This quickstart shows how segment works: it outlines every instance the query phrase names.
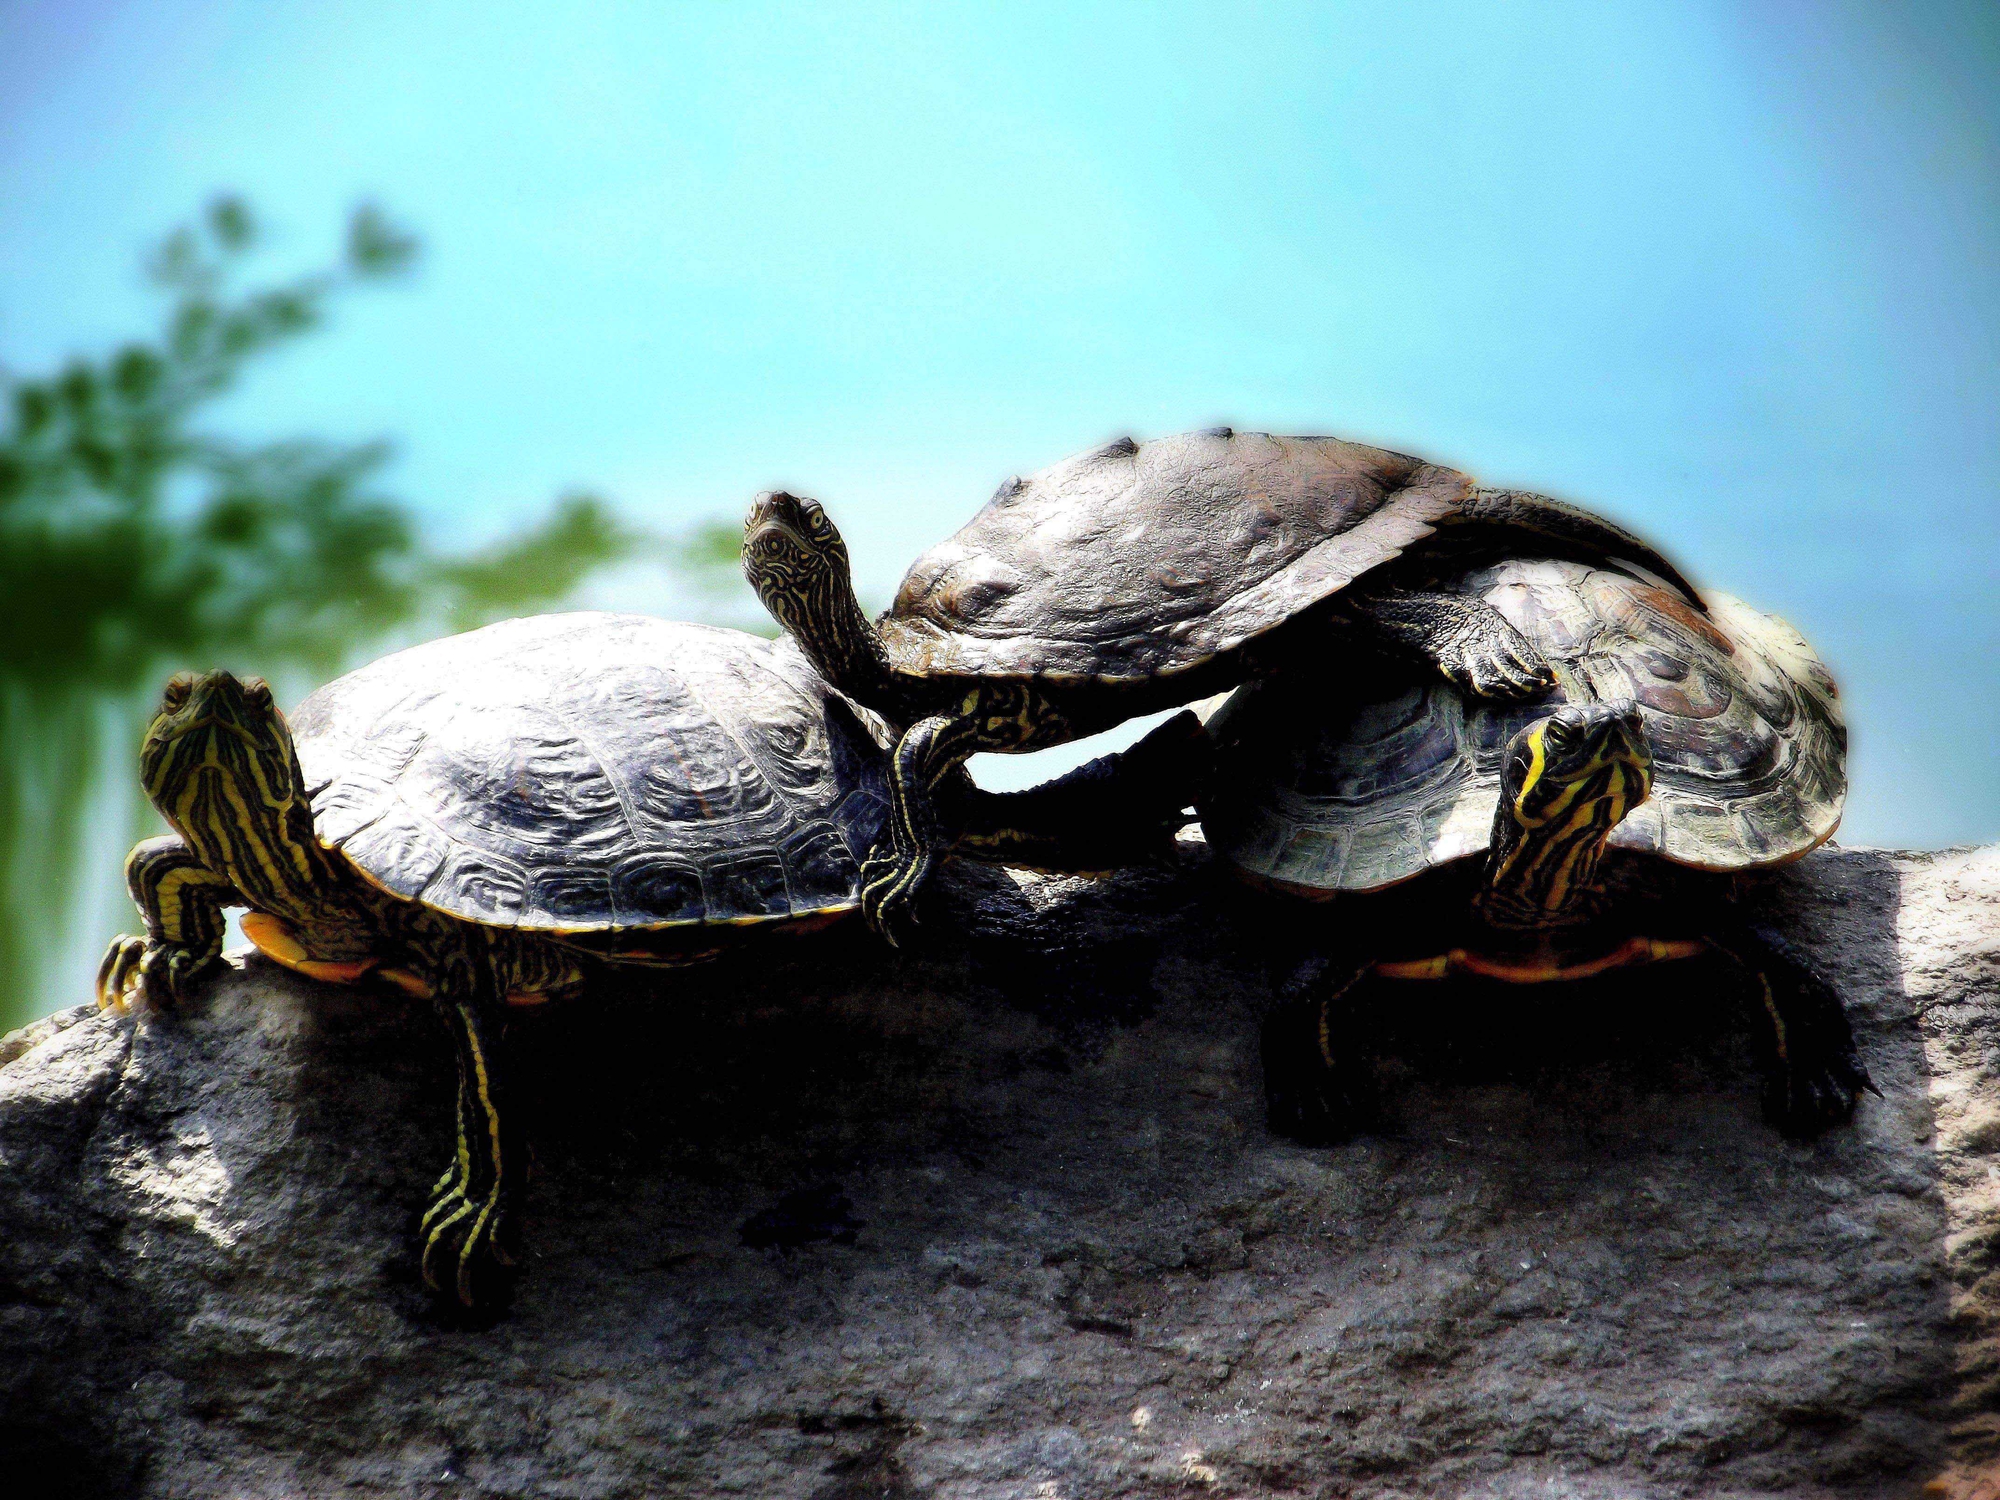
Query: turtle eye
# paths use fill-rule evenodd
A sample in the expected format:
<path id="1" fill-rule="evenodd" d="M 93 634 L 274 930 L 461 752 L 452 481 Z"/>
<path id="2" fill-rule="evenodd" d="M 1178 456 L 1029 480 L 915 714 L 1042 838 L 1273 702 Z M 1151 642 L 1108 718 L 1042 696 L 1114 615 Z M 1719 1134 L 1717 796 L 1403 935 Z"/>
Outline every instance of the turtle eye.
<path id="1" fill-rule="evenodd" d="M 823 543 L 830 542 L 836 534 L 835 529 L 824 509 L 817 501 L 808 500 L 803 503 L 802 510 L 807 532 L 815 541 Z"/>
<path id="2" fill-rule="evenodd" d="M 173 674 L 166 683 L 163 695 L 163 709 L 170 711 L 177 710 L 185 705 L 191 694 L 195 679 L 191 673 L 182 672 Z"/>
<path id="3" fill-rule="evenodd" d="M 254 707 L 270 707 L 273 701 L 272 692 L 267 681 L 258 676 L 244 680 L 243 687 L 246 701 Z"/>

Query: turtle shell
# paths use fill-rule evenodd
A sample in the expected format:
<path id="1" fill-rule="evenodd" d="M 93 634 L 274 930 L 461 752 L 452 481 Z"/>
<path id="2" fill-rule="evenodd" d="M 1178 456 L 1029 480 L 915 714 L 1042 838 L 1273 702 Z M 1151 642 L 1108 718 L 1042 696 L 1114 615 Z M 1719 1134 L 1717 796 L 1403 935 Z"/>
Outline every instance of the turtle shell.
<path id="1" fill-rule="evenodd" d="M 512 620 L 395 653 L 314 692 L 290 718 L 320 838 L 385 890 L 469 921 L 510 928 L 571 931 L 777 921 L 848 909 L 858 903 L 859 863 L 887 816 L 880 748 L 852 709 L 820 680 L 791 641 L 633 615 L 574 613 Z"/>
<path id="2" fill-rule="evenodd" d="M 1834 681 L 1808 644 L 1784 621 L 1712 592 L 1706 619 L 1671 592 L 1621 573 L 1569 562 L 1512 560 L 1465 575 L 1457 589 L 1490 602 L 1546 654 L 1569 701 L 1633 699 L 1640 707 L 1654 757 L 1653 794 L 1612 831 L 1610 844 L 1706 870 L 1736 870 L 1788 862 L 1828 839 L 1839 822 L 1845 794 L 1845 733 Z M 1254 875 L 1310 891 L 1372 890 L 1485 850 L 1491 839 L 1506 745 L 1516 731 L 1550 712 L 1551 698 L 1523 704 L 1468 699 L 1446 683 L 1397 677 L 1374 692 L 1332 692 L 1313 705 L 1314 683 L 1274 682 L 1243 688 L 1209 721 L 1221 747 L 1213 804 L 1202 807 L 1204 832 L 1219 852 Z"/>
<path id="3" fill-rule="evenodd" d="M 1186 670 L 1278 626 L 1424 537 L 1472 491 L 1467 476 L 1401 455 L 1325 437 L 1283 437 L 1218 429 L 1137 444 L 1128 438 L 1004 485 L 968 525 L 915 562 L 877 631 L 898 671 L 920 676 L 1013 677 L 1079 681 L 1139 681 Z"/>

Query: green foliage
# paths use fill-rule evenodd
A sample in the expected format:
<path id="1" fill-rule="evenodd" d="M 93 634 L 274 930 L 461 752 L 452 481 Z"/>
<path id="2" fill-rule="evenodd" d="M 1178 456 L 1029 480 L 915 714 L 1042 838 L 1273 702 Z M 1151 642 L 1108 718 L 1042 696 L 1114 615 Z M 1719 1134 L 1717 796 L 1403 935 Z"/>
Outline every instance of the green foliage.
<path id="1" fill-rule="evenodd" d="M 700 524 L 670 544 L 674 562 L 701 586 L 713 592 L 741 584 L 740 568 L 744 529 L 738 523 L 710 521 Z"/>
<path id="2" fill-rule="evenodd" d="M 466 629 L 517 610 L 526 599 L 555 601 L 569 594 L 592 570 L 630 554 L 642 540 L 624 527 L 600 500 L 587 494 L 565 497 L 548 523 L 536 530 L 501 542 L 478 556 L 441 562 L 431 570 L 431 581 L 439 591 L 446 617 L 455 629 Z"/>
<path id="3" fill-rule="evenodd" d="M 387 445 L 302 439 L 247 445 L 199 428 L 202 409 L 236 386 L 249 363 L 319 327 L 336 295 L 402 272 L 417 256 L 417 242 L 370 206 L 354 212 L 337 265 L 277 285 L 244 289 L 236 281 L 259 236 L 254 216 L 240 200 L 225 197 L 159 245 L 148 270 L 169 303 L 158 335 L 33 379 L 0 372 L 0 1031 L 35 1012 L 42 961 L 78 888 L 77 851 L 108 743 L 119 756 L 134 742 L 160 681 L 173 668 L 222 666 L 289 677 L 328 675 L 391 631 L 463 627 L 559 601 L 591 570 L 633 552 L 641 542 L 591 497 L 570 497 L 544 523 L 472 557 L 437 556 L 422 545 L 407 511 L 375 483 Z"/>
<path id="4" fill-rule="evenodd" d="M 419 571 L 408 522 L 400 508 L 369 487 L 386 447 L 295 441 L 248 447 L 194 429 L 197 411 L 235 386 L 247 362 L 317 326 L 332 295 L 346 286 L 388 274 L 409 261 L 413 246 L 370 210 L 356 214 L 342 267 L 232 296 L 228 273 L 255 242 L 254 222 L 239 200 L 223 199 L 198 224 L 171 234 L 152 259 L 152 278 L 172 299 L 160 337 L 95 359 L 79 358 L 46 379 L 7 379 L 0 393 L 0 681 L 42 696 L 109 695 L 135 690 L 168 661 L 233 659 L 326 665 L 353 643 L 410 617 L 418 601 Z"/>
<path id="5" fill-rule="evenodd" d="M 645 554 L 677 575 L 693 592 L 698 615 L 769 639 L 779 634 L 778 626 L 752 592 L 741 570 L 742 526 L 734 521 L 707 520 L 669 537 L 650 539 L 644 546 Z"/>

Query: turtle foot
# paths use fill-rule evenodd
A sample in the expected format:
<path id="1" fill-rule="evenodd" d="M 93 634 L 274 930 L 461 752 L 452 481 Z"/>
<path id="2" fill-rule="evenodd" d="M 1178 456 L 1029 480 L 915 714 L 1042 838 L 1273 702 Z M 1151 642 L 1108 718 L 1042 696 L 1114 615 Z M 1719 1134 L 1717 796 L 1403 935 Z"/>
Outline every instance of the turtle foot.
<path id="1" fill-rule="evenodd" d="M 1481 697 L 1505 699 L 1534 696 L 1556 687 L 1555 673 L 1541 651 L 1490 604 L 1434 591 L 1391 588 L 1357 600 L 1364 626 L 1424 660 L 1462 691 Z"/>
<path id="2" fill-rule="evenodd" d="M 1533 644 L 1497 615 L 1481 628 L 1457 633 L 1440 647 L 1437 657 L 1438 669 L 1460 690 L 1488 699 L 1526 699 L 1546 692 L 1556 687 L 1556 678 L 1546 658 Z"/>
<path id="3" fill-rule="evenodd" d="M 1765 1080 L 1763 1108 L 1765 1119 L 1790 1140 L 1808 1140 L 1851 1119 L 1864 1090 L 1874 1090 L 1874 1084 L 1852 1048 L 1793 1056 L 1775 1066 Z"/>
<path id="4" fill-rule="evenodd" d="M 456 1164 L 439 1183 L 421 1223 L 422 1249 L 421 1270 L 424 1283 L 435 1294 L 467 1308 L 489 1306 L 501 1299 L 518 1259 L 513 1216 L 498 1185 L 472 1192 Z"/>
<path id="5" fill-rule="evenodd" d="M 1266 1019 L 1261 1036 L 1268 1124 L 1273 1132 L 1308 1146 L 1336 1145 L 1367 1129 L 1377 1119 L 1378 1105 L 1372 1077 L 1356 1060 L 1341 1052 L 1329 1060 L 1321 1037 L 1317 1006 L 1285 1005 Z"/>
<path id="6" fill-rule="evenodd" d="M 175 945 L 155 942 L 143 937 L 124 935 L 112 940 L 100 965 L 96 985 L 96 1000 L 99 1008 L 126 1015 L 137 1010 L 166 1010 L 175 1008 L 188 999 L 194 984 L 217 962 L 216 954 L 201 954 Z"/>
<path id="7" fill-rule="evenodd" d="M 872 852 L 862 868 L 862 911 L 870 927 L 892 946 L 897 946 L 919 922 L 915 899 L 929 875 L 935 859 L 928 847 L 913 850 L 891 849 Z"/>

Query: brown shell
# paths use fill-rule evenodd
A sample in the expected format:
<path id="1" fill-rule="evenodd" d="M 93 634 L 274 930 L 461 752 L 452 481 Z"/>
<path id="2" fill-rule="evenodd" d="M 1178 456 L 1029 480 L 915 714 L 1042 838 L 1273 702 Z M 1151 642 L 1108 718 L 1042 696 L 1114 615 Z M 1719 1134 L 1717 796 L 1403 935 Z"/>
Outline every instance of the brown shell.
<path id="1" fill-rule="evenodd" d="M 1654 757 L 1654 793 L 1613 831 L 1611 843 L 1703 869 L 1732 871 L 1795 859 L 1832 835 L 1844 805 L 1846 739 L 1834 682 L 1808 644 L 1784 621 L 1712 592 L 1706 619 L 1667 591 L 1617 572 L 1566 562 L 1513 560 L 1475 571 L 1459 588 L 1490 602 L 1547 655 L 1570 701 L 1633 699 L 1640 705 Z M 1297 684 L 1269 683 L 1243 689 L 1209 721 L 1222 746 L 1214 801 L 1202 809 L 1205 833 L 1220 853 L 1256 875 L 1309 890 L 1371 890 L 1487 849 L 1498 801 L 1504 746 L 1517 730 L 1548 713 L 1552 699 L 1523 705 L 1475 700 L 1436 680 L 1399 684 L 1377 694 L 1315 696 Z"/>
<path id="2" fill-rule="evenodd" d="M 1005 485 L 966 527 L 916 561 L 878 630 L 897 670 L 917 675 L 1140 681 L 1185 670 L 1271 630 L 1423 538 L 1471 492 L 1467 476 L 1405 456 L 1331 438 L 1275 436 L 1219 429 L 1136 444 L 1126 439 Z"/>
<path id="3" fill-rule="evenodd" d="M 340 850 L 379 887 L 470 921 L 519 929 L 582 931 L 805 919 L 855 906 L 860 864 L 887 816 L 881 752 L 865 725 L 815 674 L 789 638 L 773 642 L 735 631 L 629 615 L 577 613 L 515 619 L 392 654 L 314 692 L 289 718 L 322 843 Z"/>

